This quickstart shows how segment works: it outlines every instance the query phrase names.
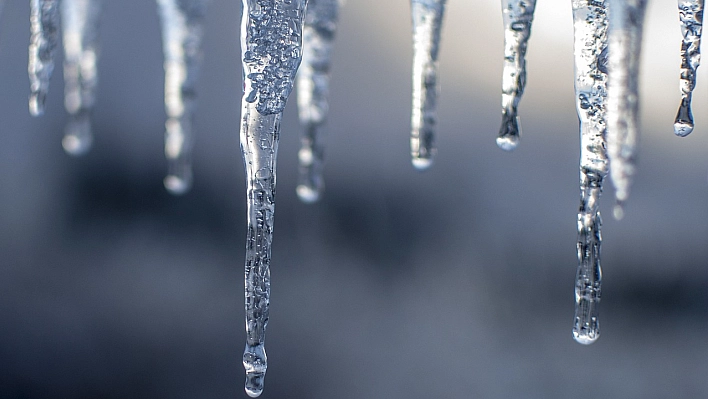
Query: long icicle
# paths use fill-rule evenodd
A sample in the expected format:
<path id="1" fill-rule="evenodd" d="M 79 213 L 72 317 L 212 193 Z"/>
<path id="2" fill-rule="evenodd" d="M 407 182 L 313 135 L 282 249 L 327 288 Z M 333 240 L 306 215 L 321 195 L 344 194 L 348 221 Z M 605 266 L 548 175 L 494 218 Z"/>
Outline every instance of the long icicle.
<path id="1" fill-rule="evenodd" d="M 518 146 L 521 134 L 521 130 L 517 113 L 517 108 L 524 91 L 526 80 L 526 55 L 527 45 L 531 32 L 536 0 L 502 0 L 502 10 L 504 25 L 504 62 L 502 76 L 502 122 L 496 142 L 499 147 L 509 152 Z"/>
<path id="2" fill-rule="evenodd" d="M 628 198 L 635 168 L 639 126 L 638 118 L 639 108 L 639 71 L 643 25 L 647 0 L 610 0 L 610 26 L 608 32 L 608 40 L 610 51 L 608 62 L 608 71 L 610 78 L 608 86 L 607 125 L 607 150 L 610 167 L 609 173 L 615 190 L 616 205 L 613 214 L 616 219 L 621 219 L 624 213 L 623 204 Z"/>
<path id="3" fill-rule="evenodd" d="M 62 144 L 66 152 L 72 155 L 82 155 L 89 150 L 93 141 L 90 116 L 95 100 L 95 92 L 98 81 L 96 64 L 98 56 L 98 23 L 101 6 L 101 0 L 62 0 L 61 11 L 64 57 L 63 67 L 65 90 L 64 103 L 69 116 Z"/>
<path id="4" fill-rule="evenodd" d="M 192 187 L 192 175 L 191 156 L 193 144 L 193 117 L 196 106 L 196 84 L 201 64 L 201 45 L 203 29 L 202 25 L 206 7 L 206 0 L 157 0 L 162 30 L 165 78 L 165 88 L 164 93 L 167 118 L 165 125 L 165 154 L 168 164 L 168 172 L 163 184 L 170 193 L 178 195 L 186 193 Z"/>
<path id="5" fill-rule="evenodd" d="M 607 9 L 605 0 L 572 0 L 574 24 L 575 83 L 576 105 L 580 123 L 581 148 L 580 155 L 580 183 L 581 199 L 577 221 L 578 237 L 577 247 L 578 263 L 575 287 L 575 295 L 576 305 L 573 332 L 576 341 L 583 344 L 589 344 L 595 341 L 599 335 L 598 305 L 600 301 L 601 287 L 600 249 L 601 243 L 599 203 L 603 181 L 607 174 L 608 166 L 605 147 L 605 120 L 607 69 Z"/>
<path id="6" fill-rule="evenodd" d="M 694 122 L 691 109 L 692 94 L 696 84 L 696 77 L 697 69 L 700 63 L 700 47 L 702 31 L 704 0 L 678 0 L 679 13 L 682 36 L 683 38 L 681 48 L 681 67 L 680 82 L 681 100 L 674 124 L 674 131 L 677 136 L 684 137 L 690 134 L 694 128 Z"/>
<path id="7" fill-rule="evenodd" d="M 277 146 L 282 112 L 293 86 L 296 73 L 302 57 L 302 28 L 307 0 L 243 0 L 243 12 L 241 28 L 241 44 L 244 78 L 240 140 L 246 172 L 248 203 L 248 227 L 246 248 L 245 277 L 246 343 L 242 361 L 246 371 L 245 391 L 249 396 L 256 397 L 261 394 L 267 365 L 264 343 L 269 311 L 271 246 L 272 241 L 275 199 Z"/>
<path id="8" fill-rule="evenodd" d="M 412 161 L 413 166 L 419 170 L 425 170 L 431 166 L 436 152 L 435 139 L 436 112 L 438 89 L 438 57 L 441 29 L 446 0 L 411 0 L 411 9 L 413 32 L 413 90 L 412 101 L 411 134 L 410 140 Z"/>
<path id="9" fill-rule="evenodd" d="M 303 53 L 302 62 L 297 75 L 297 97 L 300 122 L 304 128 L 301 137 L 301 147 L 298 154 L 299 164 L 299 182 L 297 188 L 297 195 L 304 203 L 312 203 L 318 201 L 324 188 L 324 182 L 322 174 L 324 162 L 324 148 L 323 139 L 319 131 L 321 126 L 325 122 L 328 113 L 329 81 L 332 48 L 337 25 L 340 5 L 340 0 L 309 0 L 303 31 Z"/>
<path id="10" fill-rule="evenodd" d="M 49 83 L 54 67 L 54 52 L 58 42 L 59 36 L 59 0 L 30 0 L 30 25 L 31 35 L 30 40 L 28 69 L 30 84 L 29 111 L 31 115 L 38 116 L 44 114 L 45 102 L 49 87 Z"/>

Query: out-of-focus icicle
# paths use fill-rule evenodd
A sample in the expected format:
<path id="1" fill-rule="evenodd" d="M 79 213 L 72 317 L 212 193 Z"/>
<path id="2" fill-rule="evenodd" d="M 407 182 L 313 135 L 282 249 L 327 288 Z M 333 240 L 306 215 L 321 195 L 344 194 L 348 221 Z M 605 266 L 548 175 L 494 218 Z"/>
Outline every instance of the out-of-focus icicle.
<path id="1" fill-rule="evenodd" d="M 309 0 L 303 31 L 303 53 L 302 62 L 297 75 L 297 96 L 300 121 L 304 128 L 301 138 L 301 148 L 298 153 L 299 163 L 299 182 L 297 188 L 298 197 L 304 202 L 309 203 L 316 202 L 321 196 L 324 186 L 322 173 L 324 158 L 324 147 L 319 129 L 326 119 L 328 114 L 329 76 L 332 49 L 340 6 L 340 0 Z"/>
<path id="2" fill-rule="evenodd" d="M 192 176 L 191 155 L 193 144 L 193 117 L 196 106 L 196 84 L 201 62 L 201 45 L 203 30 L 202 25 L 206 7 L 206 0 L 157 0 L 162 30 L 165 78 L 165 106 L 167 117 L 165 125 L 165 153 L 168 164 L 168 172 L 163 184 L 170 193 L 178 195 L 186 193 L 192 187 Z"/>
<path id="3" fill-rule="evenodd" d="M 30 0 L 30 25 L 31 35 L 30 40 L 28 69 L 30 84 L 29 111 L 31 115 L 38 116 L 43 114 L 51 76 L 54 68 L 54 51 L 57 45 L 59 36 L 59 0 Z"/>
<path id="4" fill-rule="evenodd" d="M 536 0 L 502 0 L 502 10 L 504 25 L 504 62 L 502 76 L 502 122 L 496 142 L 499 147 L 508 151 L 515 149 L 519 143 L 521 132 L 517 112 L 517 108 L 525 87 L 526 77 L 526 62 L 525 57 L 535 9 Z"/>
<path id="5" fill-rule="evenodd" d="M 275 199 L 277 147 L 282 113 L 293 86 L 296 73 L 302 57 L 302 29 L 307 0 L 243 0 L 243 13 L 241 29 L 241 45 L 244 76 L 244 91 L 240 132 L 240 142 L 246 171 L 248 204 L 248 227 L 246 248 L 245 275 L 246 344 L 243 361 L 246 372 L 245 390 L 249 396 L 256 397 L 261 394 L 267 365 L 264 343 L 269 311 L 271 246 L 273 230 Z"/>
<path id="6" fill-rule="evenodd" d="M 601 285 L 600 251 L 601 243 L 599 203 L 603 181 L 607 175 L 608 167 L 605 138 L 605 120 L 607 72 L 607 8 L 605 0 L 572 0 L 574 24 L 575 83 L 576 105 L 580 123 L 581 148 L 580 157 L 580 181 L 581 201 L 577 220 L 578 238 L 577 249 L 579 262 L 576 277 L 575 292 L 576 306 L 573 331 L 573 335 L 576 341 L 583 344 L 589 344 L 595 341 L 599 335 L 598 305 L 600 301 Z"/>
<path id="7" fill-rule="evenodd" d="M 638 119 L 639 107 L 639 70 L 643 24 L 647 0 L 610 0 L 610 26 L 608 32 L 608 40 L 610 52 L 608 59 L 608 73 L 610 77 L 608 85 L 607 118 L 607 150 L 610 167 L 609 173 L 615 189 L 616 205 L 613 212 L 616 219 L 623 218 L 623 204 L 628 198 L 635 169 L 635 162 L 639 125 Z"/>
<path id="8" fill-rule="evenodd" d="M 412 25 L 413 29 L 413 84 L 411 138 L 410 137 L 412 163 L 418 170 L 425 170 L 431 166 L 436 152 L 435 141 L 436 110 L 438 90 L 438 57 L 441 29 L 446 0 L 411 0 Z"/>
<path id="9" fill-rule="evenodd" d="M 683 38 L 681 48 L 681 72 L 680 79 L 681 101 L 674 123 L 674 131 L 676 135 L 683 137 L 687 136 L 693 131 L 694 123 L 691 108 L 692 94 L 696 84 L 696 77 L 697 69 L 700 63 L 700 47 L 702 31 L 704 0 L 678 0 L 678 4 L 680 20 L 681 30 Z"/>
<path id="10" fill-rule="evenodd" d="M 93 141 L 90 116 L 94 101 L 97 82 L 98 34 L 98 22 L 102 0 L 61 0 L 61 11 L 64 57 L 65 107 L 69 115 L 69 120 L 65 128 L 65 133 L 62 144 L 66 152 L 72 155 L 81 155 L 89 150 Z"/>

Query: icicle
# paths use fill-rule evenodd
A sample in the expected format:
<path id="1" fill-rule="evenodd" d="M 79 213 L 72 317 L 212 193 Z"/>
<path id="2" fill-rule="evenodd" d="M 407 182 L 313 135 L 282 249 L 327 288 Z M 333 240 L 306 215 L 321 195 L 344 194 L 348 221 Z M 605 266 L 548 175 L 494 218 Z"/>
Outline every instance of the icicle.
<path id="1" fill-rule="evenodd" d="M 531 33 L 531 29 L 535 8 L 536 0 L 502 0 L 502 9 L 504 24 L 505 39 L 503 75 L 502 84 L 502 122 L 496 142 L 499 147 L 505 150 L 510 151 L 516 148 L 520 139 L 521 131 L 517 114 L 517 108 L 525 87 L 526 75 L 526 63 L 525 58 L 528 41 Z"/>
<path id="2" fill-rule="evenodd" d="M 697 69 L 700 63 L 700 45 L 702 30 L 704 0 L 678 0 L 678 4 L 682 35 L 683 37 L 681 48 L 681 72 L 680 79 L 681 101 L 674 124 L 674 131 L 676 135 L 683 137 L 687 136 L 693 131 L 694 123 L 691 108 L 692 94 L 696 84 L 696 75 Z"/>
<path id="3" fill-rule="evenodd" d="M 575 288 L 576 307 L 573 331 L 575 340 L 583 344 L 589 344 L 595 341 L 599 335 L 598 306 L 600 301 L 601 285 L 600 251 L 601 241 L 601 218 L 598 208 L 603 182 L 608 170 L 605 145 L 605 120 L 607 69 L 607 9 L 605 0 L 573 0 L 574 31 L 575 75 L 576 106 L 580 122 L 581 148 L 580 180 L 581 200 L 578 216 L 578 267 Z"/>
<path id="4" fill-rule="evenodd" d="M 412 165 L 419 170 L 424 170 L 431 167 L 436 150 L 434 143 L 438 86 L 437 82 L 438 62 L 438 54 L 441 28 L 446 0 L 411 0 L 411 5 L 413 32 L 413 82 L 411 144 Z"/>
<path id="5" fill-rule="evenodd" d="M 267 365 L 264 343 L 266 326 L 268 322 L 270 285 L 270 261 L 273 226 L 277 148 L 281 116 L 291 90 L 302 55 L 302 27 L 307 0 L 243 0 L 243 13 L 241 29 L 241 43 L 244 74 L 244 90 L 240 136 L 241 147 L 246 171 L 248 202 L 248 225 L 245 268 L 246 345 L 242 361 L 246 371 L 245 391 L 249 396 L 256 397 L 261 394 Z"/>
<path id="6" fill-rule="evenodd" d="M 164 184 L 167 190 L 176 195 L 185 193 L 191 188 L 192 180 L 191 154 L 193 142 L 193 129 L 192 124 L 195 107 L 197 77 L 201 62 L 202 23 L 206 6 L 206 0 L 157 0 L 162 30 L 165 78 L 165 106 L 167 117 L 165 125 L 165 153 L 168 163 L 168 173 L 164 180 Z"/>
<path id="7" fill-rule="evenodd" d="M 96 65 L 98 54 L 97 38 L 98 34 L 98 22 L 101 4 L 101 0 L 62 0 L 61 10 L 64 56 L 65 107 L 69 115 L 69 121 L 65 129 L 65 135 L 62 144 L 66 152 L 72 155 L 81 155 L 89 150 L 92 142 L 90 115 L 94 102 L 97 74 Z"/>
<path id="8" fill-rule="evenodd" d="M 30 24 L 31 31 L 28 68 L 30 84 L 29 111 L 31 115 L 36 116 L 43 115 L 46 97 L 48 91 L 50 78 L 54 68 L 53 58 L 59 35 L 59 21 L 58 6 L 59 0 L 30 0 Z"/>
<path id="9" fill-rule="evenodd" d="M 320 198 L 324 184 L 322 175 L 324 146 L 318 130 L 327 117 L 328 109 L 329 79 L 329 72 L 331 60 L 331 52 L 336 29 L 340 4 L 340 0 L 309 0 L 303 31 L 303 54 L 302 61 L 297 77 L 297 96 L 300 122 L 305 127 L 301 138 L 301 148 L 298 154 L 299 162 L 299 183 L 297 187 L 297 194 L 302 201 L 308 203 L 316 202 Z"/>

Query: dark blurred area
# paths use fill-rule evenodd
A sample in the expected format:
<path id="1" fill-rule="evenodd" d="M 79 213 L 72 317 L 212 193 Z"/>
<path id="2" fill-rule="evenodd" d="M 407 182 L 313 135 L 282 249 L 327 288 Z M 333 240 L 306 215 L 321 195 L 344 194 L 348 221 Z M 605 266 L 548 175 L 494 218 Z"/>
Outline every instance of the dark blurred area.
<path id="1" fill-rule="evenodd" d="M 612 220 L 612 188 L 604 194 L 602 337 L 588 348 L 571 339 L 578 188 L 578 136 L 572 88 L 572 33 L 569 3 L 555 0 L 540 4 L 529 49 L 528 87 L 520 108 L 525 132 L 520 147 L 511 155 L 494 144 L 499 122 L 503 30 L 498 5 L 450 2 L 443 35 L 437 164 L 421 174 L 410 165 L 408 143 L 410 92 L 410 20 L 407 1 L 349 0 L 343 9 L 334 60 L 324 196 L 320 203 L 305 206 L 295 196 L 299 128 L 293 100 L 285 111 L 281 137 L 270 321 L 267 337 L 269 365 L 263 398 L 696 398 L 708 396 L 708 350 L 704 339 L 708 323 L 708 120 L 705 70 L 700 71 L 695 99 L 696 131 L 686 139 L 673 138 L 672 121 L 678 102 L 678 53 L 680 36 L 675 5 L 650 7 L 642 76 L 643 133 L 638 171 L 624 221 Z M 93 150 L 81 159 L 67 156 L 60 145 L 65 118 L 60 50 L 44 117 L 30 118 L 27 108 L 28 2 L 7 0 L 0 19 L 0 398 L 244 398 L 241 358 L 244 343 L 243 262 L 246 229 L 244 172 L 237 142 L 241 80 L 238 42 L 240 2 L 213 0 L 208 10 L 194 158 L 195 188 L 183 197 L 170 196 L 161 186 L 166 169 L 162 145 L 164 125 L 162 51 L 155 3 L 142 0 L 104 1 L 101 34 L 100 82 L 93 122 L 95 137 Z"/>

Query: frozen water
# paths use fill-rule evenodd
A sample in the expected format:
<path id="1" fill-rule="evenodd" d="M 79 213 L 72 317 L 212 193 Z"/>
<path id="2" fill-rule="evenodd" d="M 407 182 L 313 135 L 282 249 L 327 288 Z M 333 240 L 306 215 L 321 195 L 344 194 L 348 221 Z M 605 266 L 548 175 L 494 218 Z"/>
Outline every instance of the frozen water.
<path id="1" fill-rule="evenodd" d="M 30 27 L 31 33 L 29 49 L 29 58 L 28 69 L 30 84 L 29 111 L 34 117 L 44 114 L 44 106 L 49 87 L 49 83 L 54 67 L 54 52 L 58 42 L 59 34 L 59 0 L 30 0 Z"/>
<path id="2" fill-rule="evenodd" d="M 502 75 L 502 122 L 496 142 L 499 147 L 510 152 L 517 147 L 521 134 L 521 130 L 517 113 L 517 108 L 525 87 L 526 75 L 526 62 L 525 57 L 535 9 L 536 0 L 502 0 L 502 10 L 504 25 L 504 61 Z"/>
<path id="3" fill-rule="evenodd" d="M 679 0 L 678 3 L 681 31 L 683 38 L 681 48 L 681 69 L 680 80 L 681 102 L 674 123 L 674 131 L 676 135 L 684 137 L 691 133 L 694 127 L 694 122 L 691 109 L 692 94 L 696 84 L 696 77 L 697 69 L 700 63 L 700 47 L 702 31 L 704 0 Z"/>

